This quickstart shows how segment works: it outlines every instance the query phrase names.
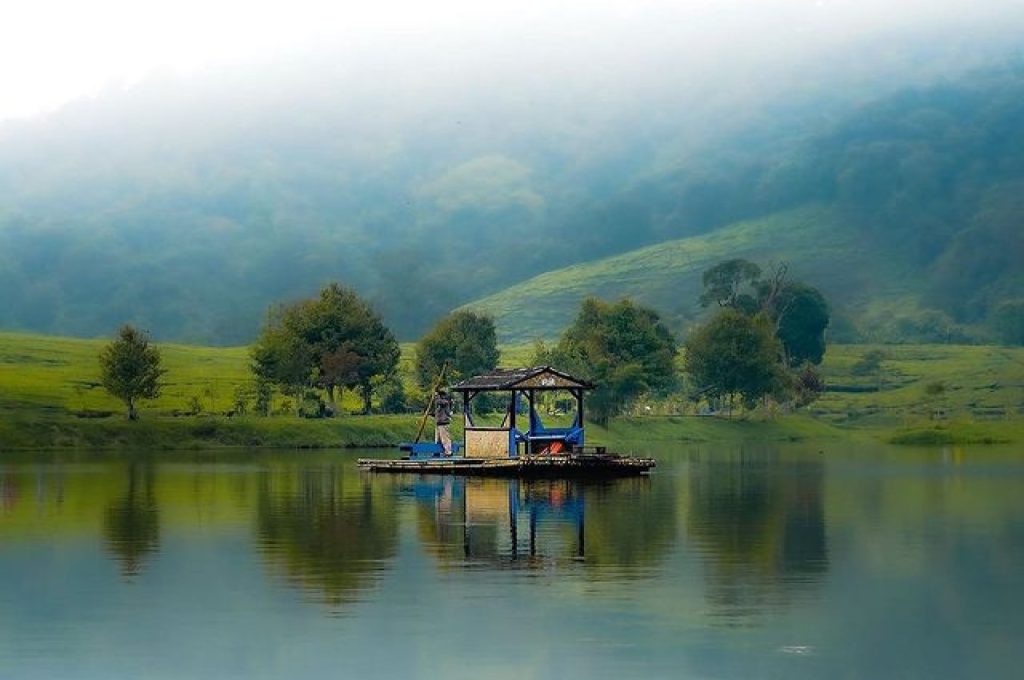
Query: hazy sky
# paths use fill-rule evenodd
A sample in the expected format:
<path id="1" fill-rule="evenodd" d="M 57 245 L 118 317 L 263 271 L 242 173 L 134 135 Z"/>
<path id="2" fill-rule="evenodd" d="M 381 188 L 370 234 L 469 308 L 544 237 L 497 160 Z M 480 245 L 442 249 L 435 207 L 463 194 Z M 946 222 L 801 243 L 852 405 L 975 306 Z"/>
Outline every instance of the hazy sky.
<path id="1" fill-rule="evenodd" d="M 130 84 L 154 70 L 190 71 L 218 65 L 295 58 L 305 51 L 344 50 L 395 60 L 425 48 L 452 52 L 460 59 L 518 60 L 535 65 L 538 53 L 555 62 L 564 56 L 572 68 L 613 68 L 672 52 L 709 61 L 809 50 L 876 32 L 880 34 L 900 28 L 947 24 L 969 30 L 989 24 L 1019 22 L 1024 13 L 1024 0 L 628 0 L 434 0 L 136 0 L 3 0 L 0 4 L 0 119 L 28 115 L 55 108 L 71 99 Z"/>

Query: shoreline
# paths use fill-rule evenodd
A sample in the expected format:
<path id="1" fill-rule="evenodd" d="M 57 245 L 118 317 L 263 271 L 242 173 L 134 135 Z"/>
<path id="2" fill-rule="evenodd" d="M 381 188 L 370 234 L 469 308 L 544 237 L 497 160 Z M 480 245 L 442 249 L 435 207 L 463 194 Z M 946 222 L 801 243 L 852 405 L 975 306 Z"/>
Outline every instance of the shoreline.
<path id="1" fill-rule="evenodd" d="M 203 416 L 173 417 L 147 416 L 132 423 L 123 418 L 81 419 L 70 417 L 6 419 L 0 423 L 0 451 L 115 450 L 153 451 L 250 448 L 308 450 L 350 448 L 395 448 L 399 442 L 414 440 L 421 416 L 407 415 L 351 415 L 319 420 L 306 420 L 295 417 L 244 417 Z M 859 440 L 906 446 L 1013 444 L 1024 441 L 1024 419 L 979 422 L 909 423 L 901 426 L 861 425 L 835 426 L 811 415 L 797 414 L 766 419 L 695 416 L 651 416 L 614 418 L 607 428 L 588 422 L 588 443 L 606 445 L 643 441 L 661 443 L 793 442 L 837 440 Z M 452 436 L 461 439 L 461 428 L 455 427 Z M 425 437 L 431 436 L 429 422 Z"/>

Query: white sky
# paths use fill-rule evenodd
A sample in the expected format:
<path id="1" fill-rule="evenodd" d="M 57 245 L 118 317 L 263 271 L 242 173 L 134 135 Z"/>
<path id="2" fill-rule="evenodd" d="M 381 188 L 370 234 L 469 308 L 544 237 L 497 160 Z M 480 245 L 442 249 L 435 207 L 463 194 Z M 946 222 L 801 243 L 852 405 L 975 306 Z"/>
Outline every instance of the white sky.
<path id="1" fill-rule="evenodd" d="M 470 39 L 479 44 L 510 42 L 514 47 L 517 38 L 543 36 L 551 42 L 594 41 L 602 54 L 628 59 L 631 51 L 644 51 L 648 34 L 651 42 L 703 47 L 713 51 L 720 40 L 733 50 L 738 43 L 765 49 L 791 49 L 803 42 L 814 43 L 905 25 L 997 19 L 1007 12 L 1019 18 L 1024 0 L 581 0 L 313 0 L 0 0 L 0 119 L 48 111 L 72 99 L 133 82 L 155 70 L 189 71 L 215 65 L 276 58 L 326 46 L 395 53 L 402 45 L 426 41 L 443 47 L 446 40 Z"/>

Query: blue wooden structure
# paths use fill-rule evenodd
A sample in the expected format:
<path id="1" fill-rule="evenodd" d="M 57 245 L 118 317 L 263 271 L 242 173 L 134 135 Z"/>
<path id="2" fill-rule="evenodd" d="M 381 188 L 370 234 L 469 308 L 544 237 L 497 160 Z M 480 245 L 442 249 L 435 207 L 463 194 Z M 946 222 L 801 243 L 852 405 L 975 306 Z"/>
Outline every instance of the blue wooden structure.
<path id="1" fill-rule="evenodd" d="M 453 457 L 481 459 L 516 458 L 523 454 L 530 455 L 569 453 L 580 450 L 584 445 L 584 420 L 583 393 L 595 386 L 590 383 L 547 366 L 528 368 L 500 369 L 465 380 L 453 387 L 453 391 L 462 396 L 465 443 L 453 442 Z M 537 393 L 559 391 L 566 391 L 575 401 L 575 414 L 570 427 L 546 427 L 537 411 Z M 473 418 L 474 399 L 483 393 L 504 392 L 507 396 L 505 421 L 499 426 L 478 425 Z M 442 457 L 443 451 L 439 443 L 426 441 L 401 443 L 399 449 L 408 454 L 408 460 L 428 460 Z"/>
<path id="2" fill-rule="evenodd" d="M 547 366 L 497 370 L 465 380 L 451 389 L 461 395 L 464 423 L 464 443 L 453 443 L 453 456 L 444 456 L 441 445 L 433 442 L 401 443 L 400 449 L 407 454 L 400 459 L 358 459 L 359 468 L 378 472 L 528 478 L 608 478 L 645 474 L 656 466 L 654 458 L 640 458 L 607 452 L 603 447 L 585 447 L 583 395 L 595 385 Z M 564 427 L 547 427 L 538 413 L 538 394 L 557 391 L 568 392 L 575 404 L 575 411 L 569 425 Z M 496 426 L 479 423 L 473 417 L 474 400 L 484 393 L 505 393 L 507 397 L 504 420 Z"/>
<path id="3" fill-rule="evenodd" d="M 480 459 L 511 458 L 547 454 L 571 453 L 584 447 L 584 392 L 595 387 L 590 383 L 547 366 L 529 368 L 500 369 L 465 380 L 453 387 L 453 391 L 462 397 L 466 456 Z M 570 427 L 546 428 L 537 410 L 537 393 L 566 391 L 575 401 L 575 413 Z M 507 393 L 508 400 L 503 423 L 498 426 L 477 425 L 473 417 L 473 402 L 479 395 L 494 392 Z M 518 417 L 525 411 L 525 423 Z"/>
<path id="4" fill-rule="evenodd" d="M 423 441 L 419 442 L 404 442 L 399 444 L 399 450 L 409 453 L 409 458 L 413 460 L 423 460 L 433 458 L 440 458 L 443 454 L 443 448 L 441 444 L 433 441 Z M 452 455 L 458 457 L 462 455 L 463 448 L 461 443 L 452 441 Z"/>

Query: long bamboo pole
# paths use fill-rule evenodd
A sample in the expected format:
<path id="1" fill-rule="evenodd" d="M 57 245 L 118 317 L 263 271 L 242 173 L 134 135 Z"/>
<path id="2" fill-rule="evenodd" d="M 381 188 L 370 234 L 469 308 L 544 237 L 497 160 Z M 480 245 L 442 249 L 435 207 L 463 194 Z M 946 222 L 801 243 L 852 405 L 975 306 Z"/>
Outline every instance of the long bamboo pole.
<path id="1" fill-rule="evenodd" d="M 448 366 L 447 359 L 443 364 L 439 375 L 432 388 L 426 409 L 421 419 L 414 443 L 418 443 L 420 441 L 427 419 L 431 412 L 433 407 L 437 391 L 443 383 Z"/>

